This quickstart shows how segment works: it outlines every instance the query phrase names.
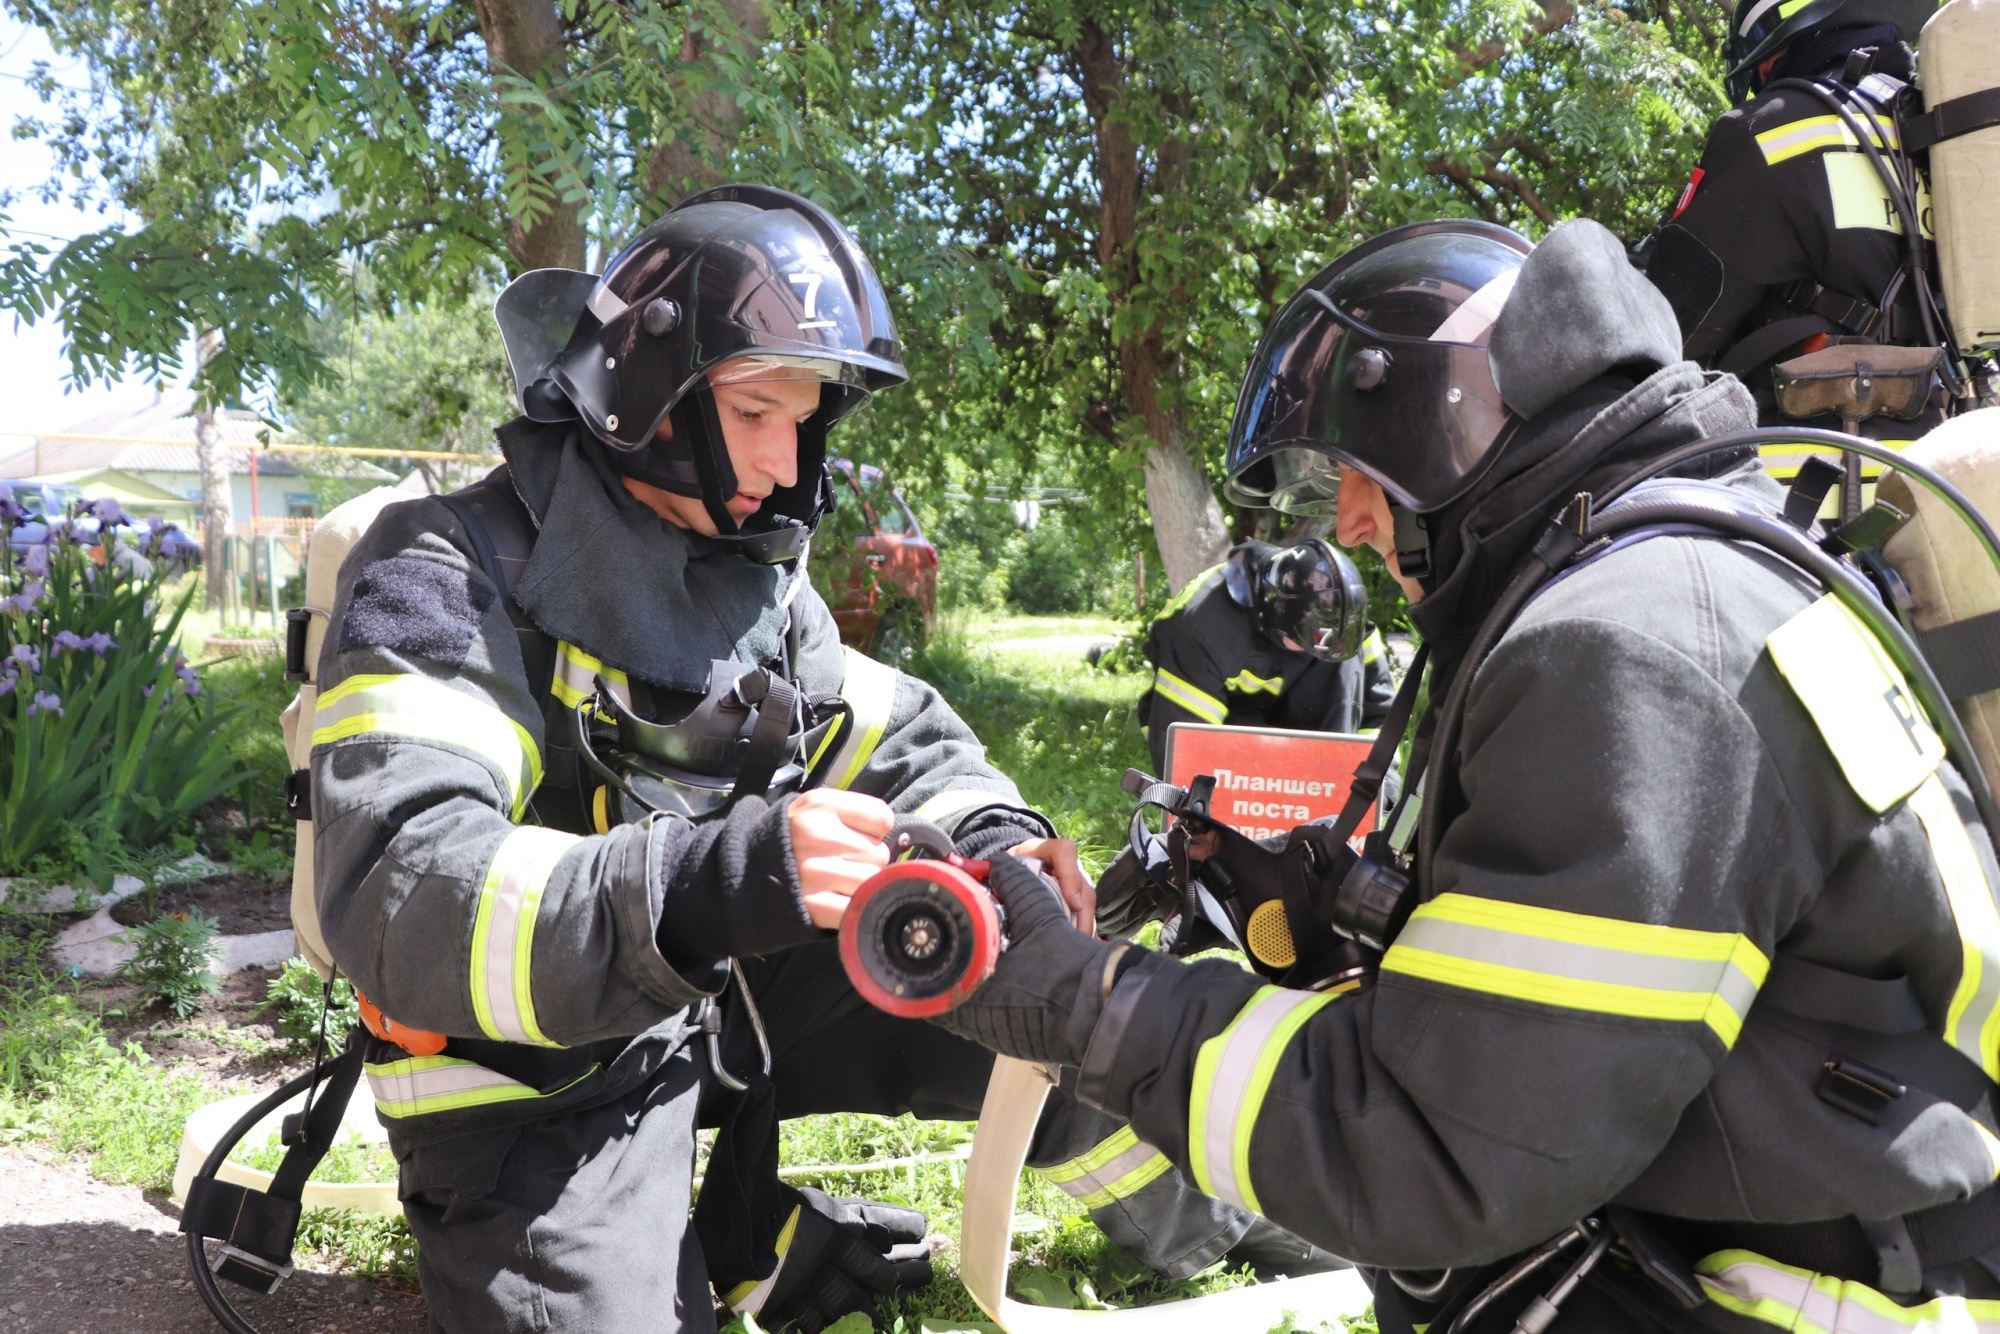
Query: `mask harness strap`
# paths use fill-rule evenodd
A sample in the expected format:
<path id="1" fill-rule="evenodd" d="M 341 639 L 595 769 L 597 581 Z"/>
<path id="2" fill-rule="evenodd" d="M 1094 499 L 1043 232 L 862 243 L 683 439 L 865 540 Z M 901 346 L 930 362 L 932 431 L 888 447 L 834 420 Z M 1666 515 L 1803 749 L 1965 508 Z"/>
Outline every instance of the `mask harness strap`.
<path id="1" fill-rule="evenodd" d="M 766 796 L 776 774 L 790 754 L 798 697 L 797 685 L 766 669 L 744 675 L 736 686 L 736 695 L 747 705 L 756 706 L 758 713 L 728 802 L 732 805 L 747 796 Z"/>

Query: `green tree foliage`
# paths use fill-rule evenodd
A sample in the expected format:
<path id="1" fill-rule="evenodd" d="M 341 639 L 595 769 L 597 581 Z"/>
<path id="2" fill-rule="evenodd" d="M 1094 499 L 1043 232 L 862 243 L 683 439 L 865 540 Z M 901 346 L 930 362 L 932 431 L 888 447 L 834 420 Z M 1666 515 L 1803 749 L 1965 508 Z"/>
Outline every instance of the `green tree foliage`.
<path id="1" fill-rule="evenodd" d="M 1722 0 L 943 0 L 919 5 L 839 0 L 416 0 L 395 7 L 339 0 L 3 0 L 89 64 L 88 93 L 47 89 L 53 113 L 28 129 L 56 144 L 75 192 L 132 209 L 146 227 L 82 240 L 56 255 L 19 243 L 0 270 L 0 304 L 40 316 L 60 306 L 79 376 L 167 366 L 188 329 L 222 328 L 226 352 L 205 372 L 210 388 L 230 393 L 263 375 L 324 385 L 344 370 L 313 333 L 318 311 L 367 299 L 386 309 L 464 294 L 524 266 L 591 262 L 674 199 L 727 176 L 770 180 L 823 200 L 855 224 L 887 276 L 916 379 L 845 431 L 911 483 L 1077 481 L 1095 497 L 1097 541 L 1130 552 L 1151 538 L 1176 586 L 1212 561 L 1234 532 L 1213 495 L 1235 389 L 1262 323 L 1304 276 L 1373 231 L 1425 216 L 1482 216 L 1536 233 L 1563 216 L 1588 215 L 1636 238 L 1686 177 L 1719 94 Z"/>

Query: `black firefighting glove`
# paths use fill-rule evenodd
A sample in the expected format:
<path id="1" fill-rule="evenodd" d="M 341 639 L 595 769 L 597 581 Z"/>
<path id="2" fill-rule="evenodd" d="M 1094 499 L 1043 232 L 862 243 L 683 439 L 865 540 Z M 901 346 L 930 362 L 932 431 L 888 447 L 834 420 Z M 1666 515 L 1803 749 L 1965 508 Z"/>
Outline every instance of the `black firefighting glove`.
<path id="1" fill-rule="evenodd" d="M 835 1199 L 813 1188 L 791 1191 L 798 1199 L 777 1241 L 777 1268 L 765 1280 L 740 1283 L 724 1296 L 732 1310 L 751 1313 L 763 1330 L 817 1334 L 850 1313 L 861 1312 L 875 1319 L 877 1297 L 927 1286 L 933 1279 L 925 1216 L 916 1210 L 858 1199 Z"/>
<path id="2" fill-rule="evenodd" d="M 994 973 L 965 1002 L 935 1020 L 949 1031 L 1003 1054 L 1034 1061 L 1079 1065 L 1097 1017 L 1107 970 L 1144 953 L 1131 946 L 1106 944 L 1078 931 L 1056 889 L 1036 871 L 1012 856 L 992 857 L 987 886 L 1004 909 L 1006 944 Z"/>

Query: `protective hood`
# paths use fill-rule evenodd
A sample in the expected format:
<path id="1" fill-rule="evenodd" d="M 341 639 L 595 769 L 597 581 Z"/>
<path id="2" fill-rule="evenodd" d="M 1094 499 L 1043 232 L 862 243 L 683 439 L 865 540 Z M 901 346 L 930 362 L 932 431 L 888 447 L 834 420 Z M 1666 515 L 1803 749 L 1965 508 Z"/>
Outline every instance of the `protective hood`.
<path id="1" fill-rule="evenodd" d="M 577 424 L 537 424 L 522 417 L 496 432 L 517 488 L 540 529 L 532 555 L 514 590 L 514 598 L 542 631 L 577 646 L 637 679 L 674 690 L 706 692 L 715 659 L 765 666 L 780 661 L 787 615 L 784 599 L 791 582 L 805 575 L 738 559 L 715 542 L 667 523 L 628 494 L 604 459 L 604 447 Z"/>
<path id="2" fill-rule="evenodd" d="M 1521 418 L 1532 418 L 1614 367 L 1632 370 L 1635 381 L 1681 359 L 1681 336 L 1671 305 L 1657 287 L 1629 262 L 1624 246 L 1609 230 L 1591 220 L 1577 220 L 1554 228 L 1522 263 L 1511 293 L 1493 328 L 1487 351 L 1493 378 L 1508 409 Z"/>

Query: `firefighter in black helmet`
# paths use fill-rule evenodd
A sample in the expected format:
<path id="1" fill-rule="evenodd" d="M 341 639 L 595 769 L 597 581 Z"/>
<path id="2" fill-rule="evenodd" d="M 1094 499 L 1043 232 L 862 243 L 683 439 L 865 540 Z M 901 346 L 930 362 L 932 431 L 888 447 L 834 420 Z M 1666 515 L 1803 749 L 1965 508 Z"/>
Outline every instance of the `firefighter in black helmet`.
<path id="1" fill-rule="evenodd" d="M 1742 384 L 1682 359 L 1675 315 L 1607 229 L 1583 219 L 1555 228 L 1535 247 L 1501 229 L 1460 221 L 1402 227 L 1358 246 L 1308 283 L 1269 325 L 1239 397 L 1228 458 L 1237 498 L 1337 516 L 1336 540 L 1380 551 L 1407 589 L 1429 661 L 1428 706 L 1414 733 L 1412 795 L 1359 856 L 1339 839 L 1294 841 L 1273 876 L 1265 848 L 1231 851 L 1226 893 L 1281 902 L 1301 959 L 1334 932 L 1374 931 L 1377 971 L 1341 990 L 1269 984 L 1225 960 L 1183 962 L 1071 930 L 1053 894 L 1034 882 L 1001 882 L 1011 942 L 991 980 L 942 1022 L 1017 1058 L 1074 1065 L 1081 1098 L 1122 1116 L 1205 1187 L 1367 1267 L 1383 1334 L 1772 1334 L 1974 1329 L 2000 1323 L 2000 1148 L 1991 1113 L 2000 1075 L 2000 866 L 1974 800 L 1981 780 L 1946 758 L 1933 694 L 1922 703 L 1867 623 L 1818 577 L 1832 564 L 1783 517 L 1785 495 L 1753 457 L 1686 452 L 1755 422 Z M 1610 505 L 1616 486 L 1680 453 L 1683 461 Z M 1611 512 L 1632 523 L 1606 542 L 1589 518 Z M 1702 523 L 1704 513 L 1762 517 L 1735 530 Z"/>
<path id="2" fill-rule="evenodd" d="M 1156 669 L 1151 689 L 1140 702 L 1156 772 L 1164 773 L 1167 730 L 1177 721 L 1354 733 L 1375 727 L 1386 712 L 1395 689 L 1382 636 L 1365 622 L 1366 592 L 1352 560 L 1322 539 L 1311 539 L 1286 548 L 1252 540 L 1232 548 L 1223 564 L 1197 577 L 1170 601 L 1149 629 L 1143 652 Z"/>
<path id="3" fill-rule="evenodd" d="M 1647 272 L 1674 307 L 1688 357 L 1739 376 L 1757 399 L 1762 425 L 1782 425 L 1771 367 L 1844 341 L 1936 348 L 1945 335 L 1929 254 L 1930 201 L 1926 181 L 1900 141 L 1899 115 L 1915 110 L 1913 43 L 1936 3 L 1920 0 L 1737 0 L 1725 48 L 1729 93 L 1737 105 L 1715 123 L 1698 166 L 1669 216 L 1641 248 Z M 1934 399 L 1914 421 L 1877 417 L 1861 423 L 1864 435 L 1909 440 L 1940 421 L 1946 393 L 1940 381 Z M 1766 453 L 1776 475 L 1795 473 L 1800 455 Z M 1840 417 L 1825 415 L 1802 424 L 1841 430 Z M 1921 235 L 1913 243 L 1905 223 L 1912 216 Z"/>

